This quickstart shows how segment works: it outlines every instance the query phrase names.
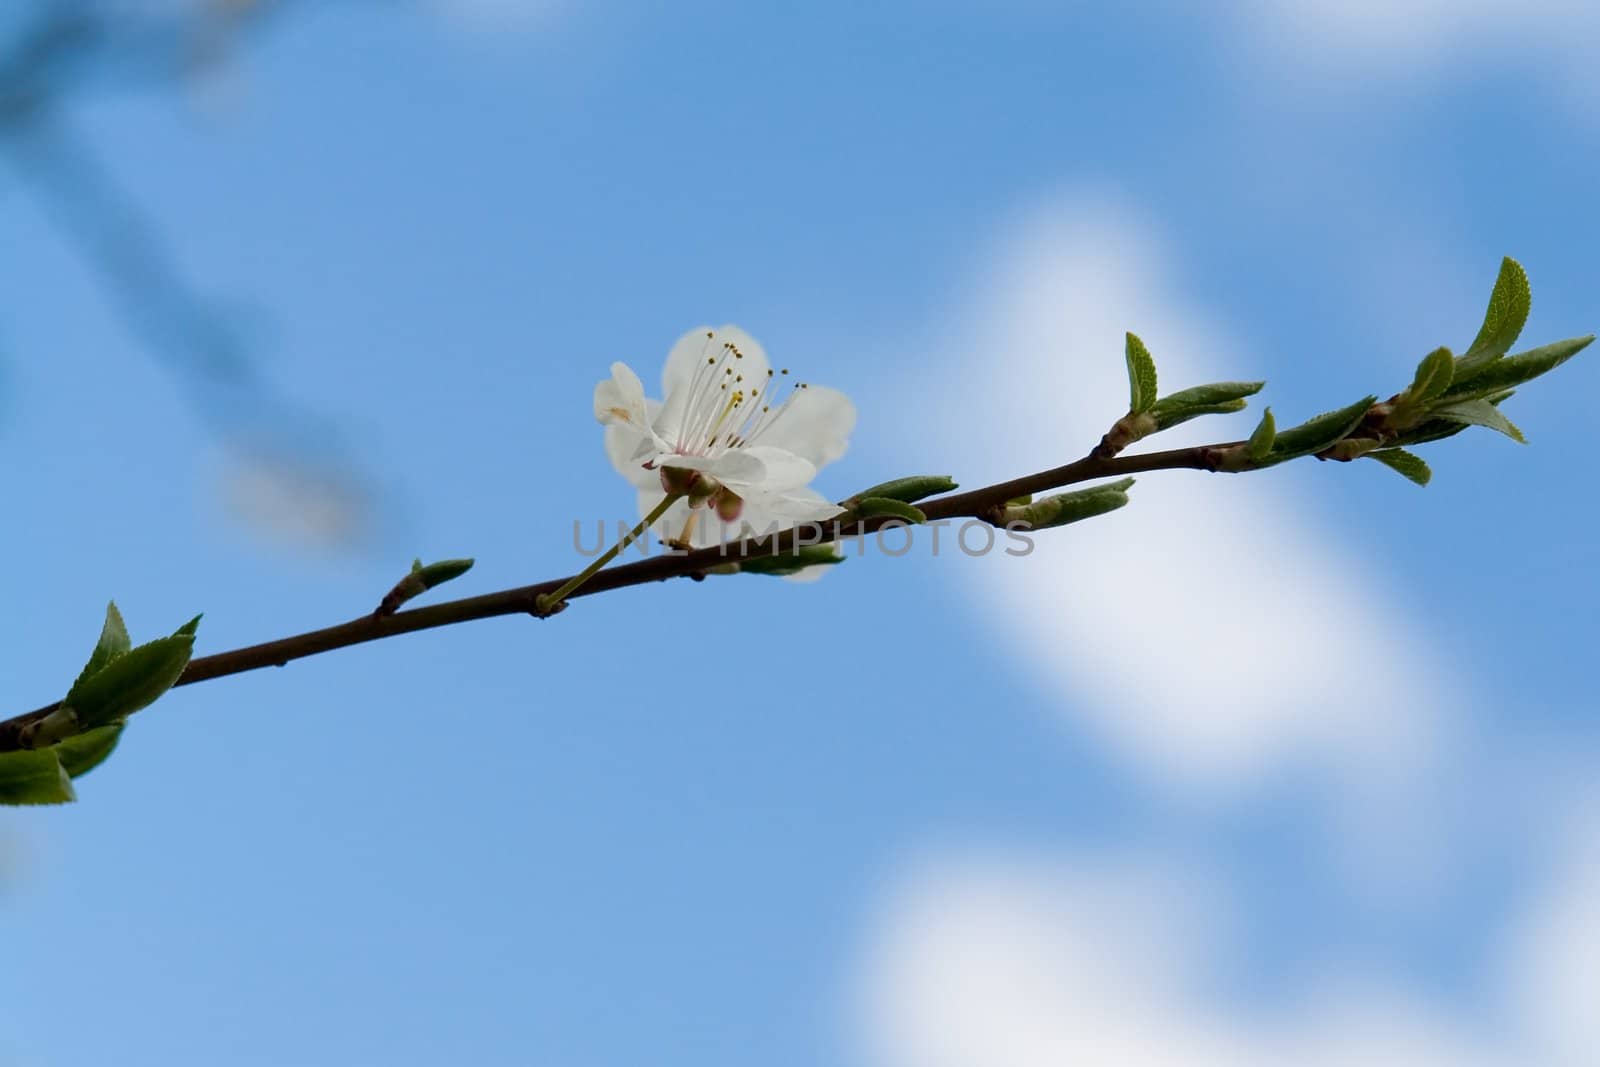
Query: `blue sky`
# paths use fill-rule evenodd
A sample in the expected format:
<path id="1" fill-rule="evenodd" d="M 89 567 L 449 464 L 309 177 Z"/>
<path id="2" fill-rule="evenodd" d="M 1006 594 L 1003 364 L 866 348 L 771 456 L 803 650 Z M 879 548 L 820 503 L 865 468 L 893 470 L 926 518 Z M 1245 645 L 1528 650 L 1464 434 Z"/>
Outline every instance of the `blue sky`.
<path id="1" fill-rule="evenodd" d="M 1130 509 L 1044 538 L 1032 557 L 852 559 L 814 586 L 745 578 L 622 590 L 545 621 L 499 620 L 405 638 L 175 692 L 133 723 L 116 758 L 81 783 L 79 805 L 0 817 L 0 1064 L 831 1063 L 910 1067 L 1098 1062 L 1154 1067 L 1268 1063 L 1587 1064 L 1600 985 L 1600 826 L 1588 767 L 1600 753 L 1589 667 L 1596 572 L 1584 397 L 1600 383 L 1588 353 L 1508 404 L 1530 447 L 1476 431 L 1429 450 L 1436 481 L 1422 492 L 1373 464 L 1300 464 L 1239 480 L 1177 472 L 1141 478 Z M 1599 87 L 1583 60 L 1600 18 L 1556 2 L 1136 5 L 1117 13 L 1086 5 L 549 5 L 441 2 L 417 7 L 307 6 L 245 43 L 222 73 L 169 91 L 84 93 L 61 117 L 164 239 L 174 265 L 237 337 L 257 386 L 210 382 L 154 312 L 119 309 L 30 169 L 0 170 L 3 491 L 12 504 L 6 675 L 15 712 L 61 695 L 115 595 L 138 639 L 206 611 L 198 649 L 214 652 L 362 614 L 414 557 L 476 556 L 464 594 L 573 571 L 571 521 L 632 517 L 633 493 L 608 466 L 588 398 L 613 359 L 627 359 L 653 388 L 672 340 L 697 323 L 737 322 L 810 379 L 846 390 L 861 411 L 850 453 L 817 482 L 832 497 L 906 472 L 948 472 L 970 486 L 1055 465 L 1084 452 L 1122 409 L 1121 330 L 1143 335 L 1170 385 L 1259 376 L 1281 421 L 1400 387 L 1429 348 L 1470 341 L 1501 254 L 1517 255 L 1534 281 L 1528 344 L 1595 331 Z M 362 487 L 358 537 L 329 540 L 348 484 Z M 285 497 L 280 464 L 309 462 L 331 483 Z M 1246 433 L 1243 418 L 1174 431 L 1173 443 Z"/>

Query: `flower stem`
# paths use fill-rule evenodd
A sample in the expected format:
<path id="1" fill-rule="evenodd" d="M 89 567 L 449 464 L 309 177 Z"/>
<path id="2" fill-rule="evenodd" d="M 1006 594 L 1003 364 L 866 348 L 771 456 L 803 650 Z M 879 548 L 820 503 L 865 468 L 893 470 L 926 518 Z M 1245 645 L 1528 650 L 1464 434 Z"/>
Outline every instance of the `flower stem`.
<path id="1" fill-rule="evenodd" d="M 571 578 L 554 591 L 536 598 L 536 608 L 543 615 L 553 611 L 572 593 L 580 587 L 642 535 L 665 514 L 668 509 L 681 498 L 681 494 L 667 494 L 650 513 L 612 547 L 577 575 Z"/>

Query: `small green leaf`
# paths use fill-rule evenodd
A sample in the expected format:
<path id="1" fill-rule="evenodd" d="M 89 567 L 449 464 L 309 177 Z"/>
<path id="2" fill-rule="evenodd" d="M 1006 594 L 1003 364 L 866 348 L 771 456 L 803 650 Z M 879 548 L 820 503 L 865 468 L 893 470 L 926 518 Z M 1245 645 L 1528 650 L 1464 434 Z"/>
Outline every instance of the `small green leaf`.
<path id="1" fill-rule="evenodd" d="M 0 753 L 0 805 L 12 806 L 69 803 L 76 799 L 70 778 L 52 748 L 35 750 L 25 750 Z"/>
<path id="2" fill-rule="evenodd" d="M 94 673 L 115 658 L 129 651 L 132 646 L 123 618 L 114 601 L 108 603 L 102 631 L 97 643 L 84 669 L 84 673 Z"/>
<path id="3" fill-rule="evenodd" d="M 1153 432 L 1163 431 L 1200 416 L 1233 413 L 1244 409 L 1247 405 L 1245 398 L 1258 392 L 1264 387 L 1264 382 L 1235 382 L 1213 383 L 1178 391 L 1160 399 L 1149 409 L 1148 416 L 1156 423 Z"/>
<path id="4" fill-rule="evenodd" d="M 1247 401 L 1242 398 L 1208 405 L 1196 405 L 1182 408 L 1154 409 L 1146 417 L 1155 419 L 1155 432 L 1166 430 L 1198 417 L 1210 415 L 1235 413 L 1247 409 Z"/>
<path id="5" fill-rule="evenodd" d="M 784 577 L 791 576 L 811 566 L 835 565 L 844 561 L 834 544 L 800 546 L 789 551 L 748 557 L 738 563 L 739 572 Z"/>
<path id="6" fill-rule="evenodd" d="M 471 558 L 447 559 L 423 566 L 416 566 L 414 572 L 426 591 L 462 576 L 474 566 L 475 560 Z"/>
<path id="7" fill-rule="evenodd" d="M 1161 398 L 1150 408 L 1151 412 L 1159 417 L 1168 412 L 1189 408 L 1227 404 L 1258 393 L 1266 383 L 1262 381 L 1248 382 L 1230 381 L 1213 383 L 1181 390 Z"/>
<path id="8" fill-rule="evenodd" d="M 859 501 L 854 508 L 855 516 L 861 518 L 884 516 L 899 518 L 911 523 L 920 524 L 926 522 L 926 515 L 919 509 L 905 502 L 885 497 L 868 497 Z"/>
<path id="9" fill-rule="evenodd" d="M 1520 334 L 1531 309 L 1531 289 L 1525 272 L 1519 263 L 1510 257 L 1505 257 L 1491 295 L 1483 324 L 1473 343 L 1456 363 L 1455 380 L 1463 381 L 1507 352 Z"/>
<path id="10" fill-rule="evenodd" d="M 1359 425 L 1377 398 L 1369 396 L 1346 407 L 1319 415 L 1299 425 L 1278 433 L 1270 457 L 1274 463 L 1319 451 L 1345 437 Z"/>
<path id="11" fill-rule="evenodd" d="M 1276 424 L 1269 405 L 1264 411 L 1262 418 L 1247 443 L 1247 452 L 1251 459 L 1257 461 L 1264 460 L 1272 448 L 1276 437 Z"/>
<path id="12" fill-rule="evenodd" d="M 96 728 L 63 740 L 48 750 L 54 752 L 68 775 L 75 779 L 96 767 L 110 756 L 117 745 L 125 725 L 124 721 L 117 721 L 108 725 Z"/>
<path id="13" fill-rule="evenodd" d="M 913 476 L 896 479 L 877 485 L 854 495 L 845 505 L 850 507 L 854 502 L 870 498 L 884 498 L 912 503 L 927 497 L 954 491 L 959 486 L 948 475 L 933 476 Z"/>
<path id="14" fill-rule="evenodd" d="M 1134 483 L 1134 479 L 1126 478 L 1116 482 L 1048 497 L 1029 505 L 1005 509 L 1006 523 L 1022 523 L 1029 530 L 1042 530 L 1088 519 L 1119 509 L 1129 502 L 1127 491 Z"/>
<path id="15" fill-rule="evenodd" d="M 1474 399 L 1461 401 L 1434 409 L 1432 413 L 1435 417 L 1465 424 L 1483 426 L 1500 432 L 1520 443 L 1527 443 L 1522 433 L 1493 403 L 1485 399 Z"/>
<path id="16" fill-rule="evenodd" d="M 172 636 L 186 636 L 193 638 L 197 635 L 198 627 L 203 617 L 203 613 L 197 615 L 177 629 Z"/>
<path id="17" fill-rule="evenodd" d="M 1399 445 L 1411 445 L 1428 443 L 1449 438 L 1462 432 L 1468 427 L 1463 423 L 1437 418 L 1431 419 L 1403 433 L 1393 443 Z"/>
<path id="18" fill-rule="evenodd" d="M 1404 449 L 1392 448 L 1365 453 L 1367 457 L 1379 461 L 1421 487 L 1429 484 L 1432 476 L 1430 468 L 1422 458 Z"/>
<path id="19" fill-rule="evenodd" d="M 1594 334 L 1560 341 L 1496 360 L 1486 365 L 1466 381 L 1455 385 L 1443 394 L 1443 399 L 1478 398 L 1520 385 L 1558 367 L 1588 346 L 1594 339 Z"/>
<path id="20" fill-rule="evenodd" d="M 1131 332 L 1127 332 L 1125 354 L 1129 381 L 1130 393 L 1129 411 L 1135 413 L 1147 412 L 1157 402 L 1157 371 L 1152 357 L 1142 340 Z"/>
<path id="21" fill-rule="evenodd" d="M 151 704 L 175 684 L 192 656 L 194 637 L 191 633 L 178 633 L 134 648 L 88 678 L 79 678 L 62 703 L 74 711 L 82 728 L 86 730 L 123 718 Z"/>
<path id="22" fill-rule="evenodd" d="M 1454 376 L 1455 362 L 1452 352 L 1448 347 L 1440 347 L 1432 352 L 1419 363 L 1412 383 L 1404 397 L 1409 404 L 1420 405 L 1441 395 L 1448 389 Z"/>

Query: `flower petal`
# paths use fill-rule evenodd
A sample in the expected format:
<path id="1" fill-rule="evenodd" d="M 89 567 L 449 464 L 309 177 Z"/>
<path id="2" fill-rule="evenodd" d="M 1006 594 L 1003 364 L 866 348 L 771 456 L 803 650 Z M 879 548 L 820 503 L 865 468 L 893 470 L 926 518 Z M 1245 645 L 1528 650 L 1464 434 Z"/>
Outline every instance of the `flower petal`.
<path id="1" fill-rule="evenodd" d="M 741 455 L 758 459 L 763 467 L 758 482 L 741 481 L 736 474 L 718 472 L 718 477 L 735 488 L 752 488 L 767 492 L 780 492 L 806 486 L 816 474 L 816 468 L 811 462 L 783 449 L 769 446 L 748 446 L 728 455 Z"/>
<path id="2" fill-rule="evenodd" d="M 756 493 L 746 497 L 745 520 L 754 524 L 758 532 L 766 529 L 775 523 L 784 528 L 805 522 L 821 522 L 838 516 L 846 510 L 814 490 L 807 488 L 798 488 L 778 493 Z"/>
<path id="3" fill-rule="evenodd" d="M 809 386 L 796 392 L 785 409 L 769 428 L 759 433 L 752 443 L 780 448 L 809 461 L 819 468 L 841 457 L 847 449 L 849 436 L 856 423 L 856 409 L 845 394 L 835 389 L 821 386 Z"/>
<path id="4" fill-rule="evenodd" d="M 745 375 L 747 381 L 759 382 L 770 366 L 764 348 L 744 330 L 734 325 L 725 325 L 720 327 L 701 326 L 687 332 L 677 341 L 669 353 L 663 373 L 663 397 L 670 400 L 674 393 L 688 389 L 698 371 L 710 360 L 721 359 L 725 344 L 732 344 L 744 355 L 733 363 L 737 368 L 736 373 Z"/>
<path id="5" fill-rule="evenodd" d="M 682 336 L 670 352 L 663 372 L 664 406 L 656 421 L 658 435 L 677 445 L 688 445 L 686 429 L 697 433 L 713 419 L 735 388 L 766 391 L 769 366 L 764 348 L 742 329 L 731 325 L 714 328 L 698 327 Z M 715 365 L 723 360 L 729 343 L 741 354 L 719 369 Z"/>
<path id="6" fill-rule="evenodd" d="M 612 364 L 612 377 L 597 384 L 594 391 L 594 413 L 597 421 L 607 425 L 623 424 L 645 432 L 649 429 L 649 421 L 643 387 L 639 378 L 626 364 L 619 361 Z"/>
<path id="7" fill-rule="evenodd" d="M 734 486 L 760 486 L 764 484 L 765 468 L 761 459 L 745 450 L 733 450 L 714 456 L 688 456 L 676 454 L 663 455 L 659 460 L 659 465 L 704 472 L 727 484 Z"/>
<path id="8" fill-rule="evenodd" d="M 646 432 L 641 432 L 628 425 L 615 423 L 605 427 L 604 437 L 607 454 L 615 470 L 636 487 L 643 488 L 653 486 L 659 488 L 659 474 L 653 470 L 645 470 L 644 463 L 658 453 L 651 436 Z"/>

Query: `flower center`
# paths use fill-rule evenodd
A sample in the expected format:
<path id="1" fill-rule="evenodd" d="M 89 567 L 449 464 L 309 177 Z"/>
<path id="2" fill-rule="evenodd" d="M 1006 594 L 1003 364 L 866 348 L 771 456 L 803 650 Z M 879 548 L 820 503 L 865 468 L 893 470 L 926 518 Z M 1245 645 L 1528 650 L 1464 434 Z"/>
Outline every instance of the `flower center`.
<path id="1" fill-rule="evenodd" d="M 716 455 L 753 444 L 789 411 L 795 398 L 809 385 L 789 379 L 787 367 L 776 373 L 770 368 L 748 380 L 743 370 L 744 353 L 733 343 L 724 341 L 716 348 L 715 331 L 707 331 L 701 358 L 690 384 L 675 451 L 687 455 Z M 787 378 L 790 391 L 780 400 L 775 398 Z"/>

